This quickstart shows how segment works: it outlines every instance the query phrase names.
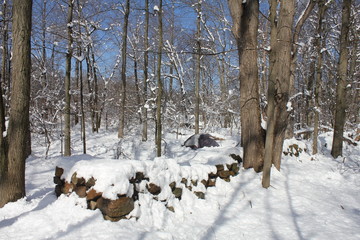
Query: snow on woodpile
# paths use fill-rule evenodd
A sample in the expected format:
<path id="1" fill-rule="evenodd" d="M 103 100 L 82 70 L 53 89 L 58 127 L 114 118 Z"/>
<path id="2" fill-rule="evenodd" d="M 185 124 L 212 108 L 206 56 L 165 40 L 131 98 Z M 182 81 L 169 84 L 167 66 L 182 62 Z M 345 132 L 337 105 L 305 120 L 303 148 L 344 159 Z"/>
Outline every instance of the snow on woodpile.
<path id="1" fill-rule="evenodd" d="M 77 162 L 69 169 L 66 168 L 56 167 L 54 181 L 57 185 L 55 191 L 58 197 L 62 194 L 69 195 L 74 192 L 81 198 L 86 198 L 88 209 L 100 209 L 103 214 L 105 219 L 115 221 L 128 217 L 139 217 L 138 208 L 137 206 L 142 204 L 140 195 L 151 195 L 155 199 L 166 205 L 170 211 L 175 211 L 173 201 L 176 199 L 181 200 L 185 192 L 190 192 L 199 198 L 204 199 L 206 194 L 207 188 L 216 186 L 216 182 L 217 178 L 229 182 L 233 176 L 237 175 L 239 171 L 239 163 L 234 158 L 234 154 L 228 159 L 222 164 L 211 165 L 205 164 L 181 165 L 174 159 L 157 158 L 153 161 L 121 160 L 103 159 L 81 160 Z"/>

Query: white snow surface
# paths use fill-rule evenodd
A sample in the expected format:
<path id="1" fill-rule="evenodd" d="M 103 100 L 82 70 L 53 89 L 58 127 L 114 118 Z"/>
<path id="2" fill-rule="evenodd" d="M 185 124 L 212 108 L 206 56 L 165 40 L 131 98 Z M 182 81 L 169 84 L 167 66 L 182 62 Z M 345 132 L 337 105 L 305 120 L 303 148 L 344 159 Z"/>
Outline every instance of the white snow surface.
<path id="1" fill-rule="evenodd" d="M 135 171 L 142 170 L 151 175 L 160 185 L 170 179 L 178 182 L 181 177 L 196 178 L 213 170 L 213 166 L 218 163 L 231 161 L 230 153 L 242 154 L 242 150 L 235 147 L 240 137 L 231 135 L 225 130 L 209 133 L 227 140 L 219 141 L 220 147 L 193 150 L 180 146 L 192 133 L 176 138 L 175 134 L 165 134 L 164 156 L 156 159 L 154 144 L 150 142 L 141 142 L 141 136 L 129 136 L 120 143 L 121 152 L 120 159 L 113 159 L 115 145 L 119 148 L 116 130 L 96 134 L 88 133 L 88 155 L 81 154 L 80 136 L 75 134 L 72 139 L 73 143 L 73 157 L 60 157 L 60 141 L 54 141 L 47 159 L 43 157 L 44 153 L 43 138 L 34 137 L 33 155 L 26 160 L 26 197 L 15 202 L 6 204 L 0 211 L 0 239 L 155 239 L 197 239 L 201 240 L 260 239 L 342 239 L 353 240 L 360 239 L 360 146 L 350 146 L 345 143 L 344 156 L 334 160 L 330 155 L 332 133 L 323 133 L 319 139 L 320 153 L 312 156 L 309 151 L 301 153 L 299 157 L 283 156 L 280 172 L 273 168 L 271 174 L 271 187 L 266 189 L 261 188 L 261 173 L 256 173 L 251 169 L 247 170 L 241 169 L 239 175 L 232 177 L 229 183 L 218 179 L 215 187 L 205 189 L 206 199 L 199 199 L 187 189 L 183 189 L 182 200 L 172 198 L 165 192 L 163 197 L 174 207 L 175 212 L 168 211 L 162 201 L 157 201 L 149 194 L 139 194 L 139 200 L 135 202 L 135 210 L 129 215 L 137 217 L 117 222 L 106 221 L 99 210 L 94 211 L 86 209 L 86 200 L 80 198 L 74 193 L 68 196 L 55 197 L 53 179 L 55 166 L 63 167 L 65 171 L 64 176 L 69 179 L 75 170 L 79 176 L 89 177 L 94 175 L 98 180 L 95 187 L 111 198 L 118 192 L 130 194 L 126 179 L 134 175 Z M 284 149 L 295 143 L 310 150 L 311 142 L 292 140 L 285 141 Z"/>

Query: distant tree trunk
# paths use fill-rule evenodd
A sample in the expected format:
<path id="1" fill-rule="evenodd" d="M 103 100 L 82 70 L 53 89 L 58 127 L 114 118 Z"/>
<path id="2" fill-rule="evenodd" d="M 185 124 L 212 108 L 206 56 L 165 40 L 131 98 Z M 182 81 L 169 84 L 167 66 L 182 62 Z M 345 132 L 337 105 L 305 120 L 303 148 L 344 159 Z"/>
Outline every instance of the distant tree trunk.
<path id="1" fill-rule="evenodd" d="M 263 175 L 262 184 L 264 188 L 268 188 L 270 185 L 270 181 L 271 165 L 274 164 L 277 169 L 280 170 L 282 149 L 286 130 L 288 114 L 286 106 L 289 98 L 290 75 L 292 36 L 292 30 L 295 8 L 295 4 L 294 0 L 281 1 L 280 6 L 280 11 L 278 20 L 276 19 L 277 13 L 277 0 L 271 0 L 270 5 L 271 40 L 270 65 L 270 71 L 268 91 L 267 128 L 265 150 L 264 168 Z"/>
<path id="2" fill-rule="evenodd" d="M 124 136 L 125 120 L 125 115 L 126 95 L 126 60 L 127 44 L 127 40 L 128 22 L 130 10 L 130 0 L 127 0 L 126 3 L 124 21 L 122 40 L 122 54 L 121 52 L 122 58 L 121 79 L 122 83 L 121 96 L 120 117 L 120 120 L 118 132 L 118 138 L 123 138 Z"/>
<path id="3" fill-rule="evenodd" d="M 47 5 L 47 0 L 45 0 L 43 1 L 42 20 L 42 24 L 41 28 L 42 32 L 42 54 L 41 71 L 41 82 L 44 88 L 46 85 L 47 75 L 46 62 L 47 58 L 46 57 L 46 21 L 47 11 L 46 13 Z"/>
<path id="4" fill-rule="evenodd" d="M 142 141 L 147 141 L 148 138 L 147 133 L 147 124 L 148 126 L 147 119 L 147 98 L 148 92 L 147 94 L 148 78 L 148 61 L 149 41 L 148 37 L 149 29 L 149 0 L 145 0 L 145 30 L 144 43 L 145 47 L 144 56 L 144 81 L 143 79 L 144 85 L 143 83 L 144 91 L 144 98 L 142 112 L 143 112 L 142 133 Z"/>
<path id="5" fill-rule="evenodd" d="M 134 59 L 133 57 L 134 63 L 134 78 L 135 82 L 136 98 L 136 108 L 140 107 L 141 105 L 140 89 L 139 85 L 138 72 L 138 61 L 136 51 L 135 49 L 134 54 Z M 138 111 L 139 121 L 140 124 L 142 124 L 142 119 L 141 112 Z"/>
<path id="6" fill-rule="evenodd" d="M 306 127 L 308 128 L 311 126 L 312 122 L 312 114 L 310 108 L 311 110 L 312 106 L 310 92 L 312 92 L 312 90 L 315 80 L 315 69 L 316 65 L 315 61 L 311 61 L 310 63 L 309 70 L 309 75 L 306 80 L 306 90 L 305 109 L 304 116 L 305 114 L 305 119 Z M 311 135 L 312 134 L 308 133 L 304 135 L 305 140 L 306 139 L 309 139 Z"/>
<path id="7" fill-rule="evenodd" d="M 342 21 L 340 37 L 340 57 L 338 65 L 338 75 L 336 93 L 335 121 L 334 128 L 333 143 L 331 153 L 331 155 L 335 158 L 342 155 L 343 141 L 343 135 L 346 116 L 346 99 L 347 73 L 347 68 L 349 56 L 349 30 L 350 24 L 351 6 L 352 0 L 343 0 L 342 17 Z"/>
<path id="8" fill-rule="evenodd" d="M 31 36 L 32 16 L 32 1 L 14 0 L 13 3 L 13 65 L 16 70 L 12 72 L 12 97 L 10 106 L 10 114 L 8 134 L 8 147 L 6 159 L 5 170 L 0 180 L 0 208 L 10 201 L 15 201 L 25 196 L 25 160 L 27 156 L 26 150 L 27 138 L 29 127 L 29 113 L 30 91 L 31 58 L 30 54 L 31 50 L 30 40 Z"/>
<path id="9" fill-rule="evenodd" d="M 320 113 L 321 105 L 320 107 L 321 91 L 322 72 L 323 62 L 323 58 L 322 54 L 323 42 L 322 38 L 323 34 L 323 21 L 326 9 L 325 0 L 319 0 L 318 3 L 319 10 L 318 15 L 317 38 L 316 36 L 315 46 L 317 55 L 316 80 L 314 96 L 314 110 L 315 108 L 314 115 L 314 126 L 313 143 L 313 147 L 312 154 L 317 154 L 318 150 L 318 140 L 320 120 Z"/>
<path id="10" fill-rule="evenodd" d="M 197 14 L 197 20 L 196 49 L 196 56 L 195 60 L 196 64 L 195 73 L 195 114 L 194 112 L 195 118 L 195 134 L 199 134 L 199 125 L 200 105 L 200 86 L 201 66 L 201 16 L 202 12 L 201 11 L 201 6 L 202 0 L 199 0 L 197 4 L 197 10 L 196 8 Z"/>
<path id="11" fill-rule="evenodd" d="M 232 31 L 237 41 L 239 55 L 240 73 L 239 77 L 240 81 L 240 98 L 241 130 L 241 137 L 244 150 L 243 160 L 244 168 L 254 168 L 255 172 L 259 172 L 263 169 L 264 153 L 264 141 L 263 130 L 261 126 L 261 121 L 259 87 L 259 83 L 257 59 L 257 36 L 258 24 L 259 4 L 259 0 L 249 1 L 245 3 L 235 0 L 229 0 L 229 5 L 232 17 L 234 23 Z"/>
<path id="12" fill-rule="evenodd" d="M 83 153 L 86 154 L 86 133 L 85 118 L 84 103 L 83 84 L 83 72 L 82 62 L 79 61 L 79 75 L 80 93 L 80 104 L 81 122 L 81 137 L 83 145 Z"/>
<path id="13" fill-rule="evenodd" d="M 297 22 L 297 23 L 294 30 L 293 39 L 292 49 L 291 62 L 290 88 L 289 90 L 290 96 L 292 96 L 297 93 L 295 93 L 295 76 L 298 48 L 298 42 L 300 34 L 302 27 L 306 20 L 309 16 L 313 9 L 315 5 L 317 0 L 309 0 L 309 1 L 301 16 Z M 289 122 L 287 126 L 285 137 L 286 138 L 288 139 L 293 138 L 294 134 L 295 114 L 295 108 L 292 108 L 291 112 L 290 110 Z"/>
<path id="14" fill-rule="evenodd" d="M 174 73 L 174 63 L 171 58 L 170 60 L 169 73 L 170 74 L 169 81 L 169 99 L 172 103 L 174 99 L 173 100 L 174 87 L 173 89 L 174 83 L 173 85 L 174 79 L 173 75 Z M 176 29 L 174 28 L 175 22 L 175 7 L 176 6 L 172 5 L 171 12 L 170 27 L 171 25 L 169 32 L 170 30 L 170 42 L 171 46 L 174 46 L 175 34 L 174 30 Z"/>
<path id="15" fill-rule="evenodd" d="M 158 19 L 159 21 L 159 28 L 158 32 L 159 36 L 158 54 L 157 71 L 157 81 L 158 89 L 156 102 L 157 107 L 156 112 L 156 136 L 157 156 L 160 157 L 161 155 L 162 127 L 162 113 L 161 109 L 162 105 L 162 96 L 163 86 L 161 76 L 162 55 L 163 37 L 163 33 L 162 12 L 162 0 L 160 0 L 159 3 Z"/>
<path id="16" fill-rule="evenodd" d="M 92 108 L 93 113 L 92 124 L 93 132 L 98 132 L 98 131 L 100 127 L 100 113 L 99 109 L 98 88 L 98 82 L 96 64 L 94 50 L 93 48 L 92 51 L 91 55 L 92 59 L 92 63 L 93 81 L 93 96 L 94 94 L 93 103 L 93 110 Z"/>
<path id="17" fill-rule="evenodd" d="M 68 40 L 68 44 L 66 56 L 65 71 L 65 105 L 64 112 L 65 117 L 64 122 L 65 122 L 64 135 L 64 156 L 70 156 L 71 154 L 71 114 L 70 116 L 71 109 L 70 105 L 71 99 L 70 91 L 71 79 L 71 69 L 72 47 L 73 42 L 72 31 L 73 9 L 74 3 L 73 5 L 73 0 L 69 0 L 68 3 L 67 27 Z"/>
<path id="18" fill-rule="evenodd" d="M 81 134 L 81 138 L 83 147 L 83 154 L 86 154 L 86 128 L 85 121 L 84 100 L 84 95 L 83 90 L 84 92 L 83 83 L 83 65 L 82 61 L 76 60 L 76 64 L 78 71 L 77 78 L 77 82 L 79 83 L 80 113 Z M 83 55 L 83 50 L 81 44 L 81 42 L 78 42 L 78 55 L 81 56 Z M 80 17 L 82 14 L 82 7 L 80 3 L 80 0 L 77 0 L 77 6 L 80 12 L 79 13 Z M 81 36 L 81 22 L 79 21 L 78 27 L 78 31 Z"/>

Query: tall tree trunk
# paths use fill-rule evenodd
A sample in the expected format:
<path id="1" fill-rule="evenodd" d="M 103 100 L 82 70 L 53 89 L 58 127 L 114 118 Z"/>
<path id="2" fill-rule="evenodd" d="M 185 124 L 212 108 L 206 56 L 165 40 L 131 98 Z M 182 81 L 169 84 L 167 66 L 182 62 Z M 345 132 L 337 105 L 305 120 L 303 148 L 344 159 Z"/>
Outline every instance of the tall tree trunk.
<path id="1" fill-rule="evenodd" d="M 94 49 L 92 49 L 92 53 L 91 55 L 92 59 L 92 63 L 93 81 L 93 94 L 94 96 L 93 101 L 93 110 L 92 108 L 93 114 L 93 123 L 92 121 L 93 128 L 93 132 L 98 132 L 99 127 L 100 128 L 99 124 L 100 118 L 99 104 L 98 93 L 98 84 L 97 71 L 95 58 Z"/>
<path id="2" fill-rule="evenodd" d="M 342 21 L 340 37 L 340 57 L 338 67 L 338 75 L 336 93 L 335 121 L 334 128 L 333 143 L 331 153 L 331 155 L 335 158 L 342 155 L 343 141 L 343 135 L 346 116 L 346 93 L 347 79 L 348 75 L 347 72 L 347 68 L 349 56 L 349 34 L 350 22 L 351 8 L 352 0 L 343 0 L 342 17 Z"/>
<path id="3" fill-rule="evenodd" d="M 173 78 L 174 70 L 174 65 L 175 63 L 170 58 L 169 75 L 170 73 L 169 82 L 169 99 L 172 103 L 174 99 L 173 100 L 174 87 L 173 89 L 174 83 L 174 76 Z M 175 36 L 175 26 L 174 28 L 175 22 L 175 8 L 174 3 L 171 8 L 171 12 L 170 27 L 170 45 L 173 46 L 174 46 Z"/>
<path id="4" fill-rule="evenodd" d="M 194 112 L 195 118 L 195 134 L 199 134 L 199 125 L 200 105 L 200 86 L 201 66 L 201 17 L 202 19 L 201 13 L 202 15 L 201 8 L 202 0 L 199 0 L 197 4 L 197 10 L 196 8 L 197 14 L 197 20 L 196 49 L 196 56 L 195 60 L 196 64 L 195 71 L 195 114 Z"/>
<path id="5" fill-rule="evenodd" d="M 41 82 L 43 86 L 44 87 L 45 87 L 47 83 L 46 82 L 47 77 L 46 60 L 47 60 L 46 55 L 46 19 L 47 11 L 46 13 L 47 5 L 47 0 L 45 0 L 43 1 L 42 18 L 42 54 L 41 71 Z"/>
<path id="6" fill-rule="evenodd" d="M 12 95 L 8 134 L 8 146 L 6 166 L 5 171 L 0 180 L 0 208 L 10 201 L 15 201 L 25 196 L 25 160 L 27 156 L 26 150 L 27 138 L 29 127 L 29 113 L 30 91 L 31 57 L 31 47 L 30 43 L 32 20 L 32 1 L 14 0 L 13 3 L 13 65 L 16 70 L 12 72 Z"/>
<path id="7" fill-rule="evenodd" d="M 320 113 L 321 105 L 320 107 L 321 91 L 322 72 L 323 58 L 322 54 L 323 42 L 322 38 L 323 34 L 323 21 L 326 9 L 325 0 L 319 0 L 318 3 L 319 10 L 318 15 L 317 38 L 316 36 L 315 46 L 317 55 L 316 78 L 314 97 L 314 110 L 315 108 L 314 115 L 314 126 L 313 143 L 313 147 L 312 154 L 317 154 L 318 150 L 318 140 L 320 120 Z"/>
<path id="8" fill-rule="evenodd" d="M 228 112 L 228 108 L 224 105 L 228 104 L 226 102 L 227 94 L 226 90 L 227 90 L 226 86 L 225 73 L 225 56 L 223 55 L 217 59 L 218 68 L 220 83 L 220 87 L 221 101 L 223 105 L 223 112 L 222 121 L 223 119 L 221 126 L 225 128 L 228 128 L 230 121 L 230 117 Z M 222 50 L 225 52 L 225 49 Z"/>
<path id="9" fill-rule="evenodd" d="M 144 97 L 143 106 L 142 113 L 143 111 L 142 134 L 142 141 L 147 141 L 148 137 L 147 130 L 148 123 L 147 116 L 147 98 L 148 92 L 147 94 L 148 78 L 148 61 L 149 41 L 148 37 L 149 31 L 149 0 L 145 0 L 145 30 L 144 43 L 145 47 L 144 56 L 144 81 L 143 79 L 144 85 L 143 83 L 144 91 Z"/>
<path id="10" fill-rule="evenodd" d="M 157 81 L 158 89 L 156 103 L 157 103 L 156 118 L 156 138 L 157 156 L 160 157 L 161 155 L 162 127 L 162 96 L 163 86 L 161 76 L 162 55 L 163 37 L 163 33 L 162 12 L 162 0 L 160 0 L 159 3 L 158 19 L 159 21 L 158 33 L 159 35 L 158 52 L 157 73 Z"/>
<path id="11" fill-rule="evenodd" d="M 271 165 L 274 164 L 277 169 L 280 170 L 282 149 L 286 130 L 288 114 L 286 106 L 289 98 L 289 91 L 291 68 L 292 30 L 295 8 L 295 1 L 293 0 L 281 1 L 280 6 L 279 20 L 276 19 L 277 4 L 277 0 L 271 0 L 270 12 L 271 34 L 270 70 L 268 93 L 268 105 L 267 114 L 268 118 L 265 151 L 264 167 L 262 183 L 264 188 L 268 188 L 270 185 L 270 179 Z"/>
<path id="12" fill-rule="evenodd" d="M 81 121 L 81 137 L 83 145 L 83 153 L 86 154 L 86 133 L 85 118 L 84 103 L 83 84 L 83 72 L 82 62 L 79 62 L 79 75 L 80 93 L 80 103 Z"/>
<path id="13" fill-rule="evenodd" d="M 121 79 L 122 83 L 121 96 L 120 117 L 120 120 L 118 132 L 118 138 L 124 138 L 125 118 L 126 94 L 126 62 L 127 42 L 128 21 L 130 10 L 130 0 L 127 0 L 126 3 L 124 21 L 122 40 L 122 54 L 121 52 L 122 58 Z"/>
<path id="14" fill-rule="evenodd" d="M 297 93 L 295 93 L 295 76 L 298 48 L 298 42 L 300 34 L 302 27 L 306 20 L 309 16 L 313 9 L 315 5 L 317 0 L 309 0 L 309 1 L 301 16 L 297 22 L 297 23 L 294 30 L 293 39 L 292 49 L 291 64 L 290 68 L 291 68 L 290 83 L 290 87 L 289 91 L 291 97 L 292 96 Z M 285 136 L 288 140 L 294 136 L 295 113 L 295 108 L 292 108 L 291 112 L 290 113 L 289 120 L 286 131 Z"/>
<path id="15" fill-rule="evenodd" d="M 64 113 L 65 117 L 64 122 L 65 126 L 64 131 L 64 156 L 70 156 L 71 154 L 71 114 L 70 116 L 71 109 L 70 105 L 71 99 L 70 91 L 71 79 L 71 70 L 72 46 L 73 42 L 72 31 L 73 9 L 73 0 L 69 0 L 68 3 L 67 27 L 68 40 L 68 44 L 67 48 L 65 68 L 66 68 L 65 79 L 65 104 Z"/>
<path id="16" fill-rule="evenodd" d="M 257 59 L 257 36 L 258 24 L 259 4 L 259 0 L 249 1 L 245 3 L 241 3 L 241 1 L 229 0 L 229 5 L 234 24 L 232 30 L 236 39 L 239 53 L 240 75 L 239 74 L 240 84 L 240 98 L 241 130 L 241 138 L 244 149 L 243 162 L 245 168 L 254 168 L 255 172 L 259 172 L 263 169 L 264 153 L 264 143 L 263 130 L 261 127 L 261 121 L 259 87 L 259 83 Z"/>
<path id="17" fill-rule="evenodd" d="M 311 102 L 311 98 L 310 93 L 312 92 L 313 86 L 315 82 L 315 71 L 316 63 L 315 61 L 311 61 L 310 63 L 309 70 L 309 75 L 306 80 L 306 92 L 305 107 L 304 111 L 306 127 L 308 128 L 311 126 L 312 122 L 312 114 L 310 110 L 313 106 Z M 304 135 L 305 140 L 306 139 L 309 139 L 311 135 L 312 134 L 308 133 Z"/>
<path id="18" fill-rule="evenodd" d="M 83 154 L 86 154 L 86 133 L 85 116 L 84 105 L 84 101 L 83 74 L 83 65 L 82 61 L 76 61 L 78 72 L 78 76 L 77 82 L 79 83 L 80 113 L 81 119 L 80 117 L 81 131 L 81 137 L 83 148 Z M 82 7 L 80 1 L 81 0 L 77 0 L 77 6 L 79 10 L 79 15 L 81 19 L 82 16 Z M 78 42 L 78 55 L 81 56 L 83 55 L 83 50 L 81 44 L 81 42 Z M 81 27 L 81 22 L 79 21 L 78 27 L 78 31 L 80 35 L 82 34 Z"/>
<path id="19" fill-rule="evenodd" d="M 138 60 L 136 55 L 136 51 L 134 51 L 134 77 L 135 81 L 136 99 L 136 108 L 142 107 L 141 106 L 141 102 L 140 91 L 138 75 Z M 140 124 L 142 124 L 142 119 L 141 112 L 138 111 L 139 121 Z"/>

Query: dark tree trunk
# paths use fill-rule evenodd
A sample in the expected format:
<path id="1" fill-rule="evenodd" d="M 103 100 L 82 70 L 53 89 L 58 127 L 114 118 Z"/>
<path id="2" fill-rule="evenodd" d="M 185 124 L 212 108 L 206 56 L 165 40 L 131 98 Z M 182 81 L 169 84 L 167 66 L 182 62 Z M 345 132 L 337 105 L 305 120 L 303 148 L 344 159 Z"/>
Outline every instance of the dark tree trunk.
<path id="1" fill-rule="evenodd" d="M 70 113 L 71 109 L 70 105 L 71 99 L 70 91 L 71 79 L 71 69 L 72 47 L 73 42 L 72 31 L 73 8 L 73 0 L 69 0 L 68 5 L 68 9 L 67 22 L 68 44 L 66 56 L 66 61 L 65 66 L 66 70 L 65 77 L 65 103 L 64 114 L 65 118 L 64 120 L 65 124 L 64 133 L 64 156 L 70 156 L 71 154 L 71 117 Z"/>
<path id="2" fill-rule="evenodd" d="M 127 44 L 127 40 L 128 22 L 130 10 L 130 0 L 126 0 L 126 6 L 124 20 L 123 32 L 122 41 L 122 50 L 121 54 L 122 58 L 121 79 L 122 84 L 121 91 L 121 97 L 120 116 L 120 120 L 118 132 L 118 138 L 123 138 L 124 136 L 125 120 L 125 115 L 126 95 L 126 62 Z"/>
<path id="3" fill-rule="evenodd" d="M 144 43 L 145 47 L 144 56 L 144 81 L 143 79 L 144 85 L 144 93 L 143 108 L 142 110 L 143 114 L 142 118 L 143 120 L 142 137 L 142 141 L 147 141 L 148 138 L 147 129 L 148 122 L 147 117 L 147 98 L 148 92 L 147 94 L 148 78 L 148 55 L 149 41 L 148 37 L 149 29 L 149 0 L 145 0 L 145 30 Z"/>
<path id="4" fill-rule="evenodd" d="M 273 164 L 280 171 L 282 150 L 287 124 L 288 114 L 286 105 L 289 99 L 289 92 L 291 68 L 292 31 L 295 8 L 295 4 L 294 0 L 281 1 L 280 8 L 279 19 L 276 21 L 277 11 L 277 0 L 272 0 L 270 13 L 271 33 L 270 73 L 268 92 L 267 127 L 265 151 L 264 169 L 263 174 L 262 184 L 264 188 L 268 188 L 270 185 L 270 179 L 271 165 Z"/>
<path id="5" fill-rule="evenodd" d="M 201 40 L 200 42 L 201 36 L 201 2 L 200 0 L 197 4 L 197 10 L 196 8 L 197 14 L 197 20 L 196 49 L 196 54 L 195 58 L 196 62 L 195 77 L 195 114 L 194 112 L 195 118 L 195 134 L 199 134 L 199 125 L 200 105 L 200 86 L 201 66 Z"/>
<path id="6" fill-rule="evenodd" d="M 27 156 L 26 147 L 28 138 L 29 122 L 30 83 L 31 63 L 31 58 L 30 54 L 31 50 L 30 41 L 32 21 L 32 1 L 14 0 L 13 5 L 13 65 L 16 70 L 12 72 L 12 77 L 13 81 L 12 88 L 12 98 L 10 106 L 10 114 L 8 134 L 8 149 L 6 158 L 6 168 L 0 180 L 0 208 L 10 201 L 15 201 L 25 196 L 25 160 Z"/>
<path id="7" fill-rule="evenodd" d="M 159 23 L 159 39 L 158 52 L 157 73 L 157 79 L 158 89 L 156 102 L 157 107 L 156 114 L 156 133 L 155 140 L 156 138 L 157 156 L 160 157 L 161 155 L 162 127 L 162 96 L 163 86 L 161 76 L 162 55 L 163 37 L 162 13 L 162 0 L 160 0 L 159 5 L 158 17 Z"/>
<path id="8" fill-rule="evenodd" d="M 229 5 L 234 25 L 232 30 L 236 39 L 239 53 L 240 75 L 240 99 L 241 131 L 241 138 L 244 149 L 243 162 L 245 168 L 254 168 L 255 172 L 259 172 L 263 169 L 264 153 L 264 137 L 263 130 L 261 127 L 261 121 L 259 87 L 259 83 L 257 59 L 257 36 L 258 24 L 259 4 L 259 0 L 249 1 L 245 3 L 240 3 L 242 1 L 230 0 Z"/>
<path id="9" fill-rule="evenodd" d="M 338 78 L 336 92 L 336 98 L 335 119 L 333 141 L 331 155 L 335 158 L 342 155 L 343 141 L 343 135 L 346 116 L 346 99 L 347 73 L 347 68 L 349 56 L 349 32 L 350 24 L 351 6 L 352 0 L 343 0 L 342 21 L 341 31 L 340 38 L 340 57 L 338 67 Z"/>
<path id="10" fill-rule="evenodd" d="M 319 8 L 318 13 L 317 37 L 315 42 L 315 46 L 317 55 L 316 78 L 315 88 L 314 95 L 314 110 L 315 108 L 314 115 L 314 126 L 313 143 L 313 147 L 312 154 L 317 154 L 318 150 L 318 140 L 320 121 L 320 108 L 321 90 L 322 72 L 323 62 L 322 49 L 324 44 L 322 39 L 323 33 L 323 22 L 326 9 L 325 0 L 319 0 L 318 3 Z"/>
<path id="11" fill-rule="evenodd" d="M 296 95 L 295 88 L 295 75 L 296 67 L 298 43 L 299 38 L 302 27 L 306 20 L 309 16 L 313 9 L 317 1 L 318 0 L 309 0 L 309 1 L 299 20 L 298 20 L 294 30 L 293 39 L 292 49 L 291 64 L 290 86 L 289 92 L 292 97 L 295 93 Z M 290 112 L 289 120 L 286 131 L 285 136 L 286 140 L 294 137 L 295 114 L 295 108 L 293 108 Z"/>

